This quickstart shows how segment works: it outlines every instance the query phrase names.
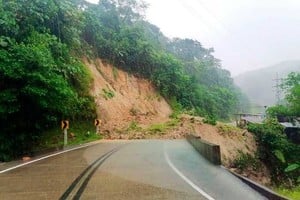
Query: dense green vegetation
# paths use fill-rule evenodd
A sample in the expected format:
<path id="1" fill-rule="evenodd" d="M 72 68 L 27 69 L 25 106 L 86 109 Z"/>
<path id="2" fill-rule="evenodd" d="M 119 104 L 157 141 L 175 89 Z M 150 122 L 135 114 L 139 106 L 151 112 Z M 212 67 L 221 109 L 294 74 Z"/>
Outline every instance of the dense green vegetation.
<path id="1" fill-rule="evenodd" d="M 300 146 L 289 140 L 284 132 L 284 127 L 277 122 L 277 117 L 283 117 L 292 121 L 295 116 L 300 116 L 300 73 L 293 73 L 295 72 L 289 74 L 287 78 L 283 82 L 281 86 L 286 93 L 285 102 L 284 104 L 268 108 L 267 113 L 269 118 L 262 124 L 253 124 L 249 125 L 248 129 L 255 134 L 258 145 L 258 157 L 267 165 L 271 172 L 272 179 L 275 184 L 281 186 L 280 192 L 281 190 L 285 195 L 288 190 L 282 188 L 290 188 L 296 186 L 299 188 L 300 180 Z M 294 190 L 293 195 L 299 194 L 299 190 Z"/>
<path id="2" fill-rule="evenodd" d="M 282 184 L 289 187 L 299 184 L 300 178 L 300 171 L 294 165 L 300 162 L 300 146 L 293 143 L 288 140 L 286 136 L 283 132 L 283 128 L 275 119 L 271 119 L 262 124 L 253 124 L 248 127 L 249 131 L 255 134 L 258 145 L 258 158 L 262 160 L 266 164 L 270 170 L 273 183 L 280 185 Z"/>
<path id="3" fill-rule="evenodd" d="M 0 109 L 0 125 L 1 129 L 0 138 L 0 160 L 7 160 L 29 151 L 40 142 L 41 133 L 45 130 L 59 125 L 60 119 L 80 120 L 95 118 L 94 105 L 94 100 L 88 95 L 88 90 L 90 82 L 90 76 L 78 58 L 74 53 L 79 44 L 80 38 L 77 21 L 80 21 L 80 13 L 75 4 L 68 1 L 45 1 L 41 0 L 31 1 L 4 1 L 0 0 L 0 7 Z"/>
<path id="4" fill-rule="evenodd" d="M 169 39 L 162 34 L 157 27 L 144 20 L 143 12 L 146 7 L 142 1 L 128 0 L 103 0 L 97 5 L 89 4 L 82 0 L 14 0 L 8 1 L 0 0 L 0 120 L 1 129 L 0 160 L 6 160 L 17 156 L 30 149 L 40 141 L 43 131 L 58 125 L 60 119 L 83 120 L 91 120 L 95 115 L 95 107 L 93 99 L 88 94 L 90 76 L 81 62 L 83 56 L 99 57 L 113 64 L 117 67 L 139 76 L 151 79 L 163 96 L 195 114 L 215 118 L 228 118 L 237 108 L 243 96 L 234 85 L 229 72 L 221 68 L 220 62 L 212 55 L 213 49 L 204 49 L 199 41 L 187 39 Z M 113 98 L 113 93 L 103 91 L 106 98 Z"/>
<path id="5" fill-rule="evenodd" d="M 300 116 L 300 73 L 298 72 L 291 72 L 283 81 L 280 87 L 285 93 L 285 100 L 279 105 L 278 105 L 268 108 L 267 113 L 270 117 L 275 117 L 280 116 L 291 117 Z"/>
<path id="6" fill-rule="evenodd" d="M 279 187 L 281 188 L 275 188 L 276 192 L 277 192 L 289 198 L 289 199 L 296 200 L 300 198 L 300 186 L 296 187 L 292 189 L 290 189 Z"/>

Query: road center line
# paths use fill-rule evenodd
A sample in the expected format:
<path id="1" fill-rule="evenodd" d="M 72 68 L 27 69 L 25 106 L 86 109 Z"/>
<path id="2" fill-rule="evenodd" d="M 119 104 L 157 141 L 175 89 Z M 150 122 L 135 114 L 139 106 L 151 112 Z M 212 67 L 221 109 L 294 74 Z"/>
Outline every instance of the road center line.
<path id="1" fill-rule="evenodd" d="M 190 180 L 182 173 L 176 168 L 169 158 L 168 153 L 167 155 L 166 151 L 164 147 L 164 155 L 166 160 L 168 164 L 177 175 L 179 176 L 188 184 L 194 189 L 202 195 L 209 200 L 216 200 L 210 196 L 210 195 L 205 192 L 199 187 Z"/>

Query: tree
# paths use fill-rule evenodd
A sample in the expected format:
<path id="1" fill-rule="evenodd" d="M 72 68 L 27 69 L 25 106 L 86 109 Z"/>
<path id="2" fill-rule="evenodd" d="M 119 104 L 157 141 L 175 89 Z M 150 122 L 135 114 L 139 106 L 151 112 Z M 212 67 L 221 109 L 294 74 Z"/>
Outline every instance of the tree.
<path id="1" fill-rule="evenodd" d="M 300 73 L 293 72 L 288 75 L 288 76 L 284 81 L 282 85 L 282 88 L 285 90 L 286 94 L 286 99 L 288 103 L 288 107 L 289 107 L 292 114 L 298 116 L 300 116 Z"/>
<path id="2" fill-rule="evenodd" d="M 286 104 L 284 105 L 279 105 L 268 108 L 267 112 L 271 117 L 284 116 L 300 116 L 300 100 L 299 102 L 300 96 L 300 73 L 292 72 L 284 80 L 282 84 L 281 83 L 281 87 L 285 92 L 285 98 Z"/>

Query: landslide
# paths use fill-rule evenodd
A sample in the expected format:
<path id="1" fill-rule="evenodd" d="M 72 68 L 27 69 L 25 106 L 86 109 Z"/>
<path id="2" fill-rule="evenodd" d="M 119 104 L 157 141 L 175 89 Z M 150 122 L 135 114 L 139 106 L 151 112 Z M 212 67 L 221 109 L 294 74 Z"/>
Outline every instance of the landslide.
<path id="1" fill-rule="evenodd" d="M 130 123 L 134 122 L 146 126 L 150 124 L 161 122 L 166 122 L 169 118 L 169 116 L 172 112 L 171 108 L 163 97 L 159 95 L 152 83 L 148 80 L 134 76 L 115 67 L 99 59 L 92 60 L 84 59 L 85 64 L 91 73 L 93 78 L 93 83 L 90 91 L 91 95 L 95 98 L 97 115 L 102 122 L 101 131 L 107 133 L 111 133 L 115 131 L 123 129 L 129 126 Z"/>
<path id="2" fill-rule="evenodd" d="M 97 114 L 98 118 L 102 121 L 100 133 L 107 139 L 183 139 L 187 133 L 193 133 L 205 140 L 221 146 L 221 152 L 222 164 L 228 168 L 262 184 L 269 185 L 270 181 L 267 168 L 261 163 L 258 163 L 259 167 L 254 169 L 246 166 L 243 170 L 236 169 L 235 162 L 240 159 L 242 155 L 248 155 L 255 158 L 255 153 L 257 149 L 256 143 L 253 135 L 245 130 L 240 129 L 230 125 L 219 123 L 215 126 L 203 123 L 203 118 L 183 114 L 174 119 L 168 117 L 172 114 L 172 110 L 165 99 L 161 96 L 150 81 L 145 79 L 134 76 L 111 65 L 100 59 L 90 60 L 86 58 L 82 60 L 89 70 L 93 78 L 92 86 L 90 90 L 91 95 L 95 98 Z M 244 160 L 248 165 L 251 164 Z"/>

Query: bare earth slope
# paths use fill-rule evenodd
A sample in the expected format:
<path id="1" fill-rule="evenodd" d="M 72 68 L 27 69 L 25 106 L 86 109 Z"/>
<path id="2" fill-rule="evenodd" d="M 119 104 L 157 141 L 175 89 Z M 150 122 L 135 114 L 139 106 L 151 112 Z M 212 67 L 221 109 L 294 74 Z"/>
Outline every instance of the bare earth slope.
<path id="1" fill-rule="evenodd" d="M 91 89 L 91 94 L 95 97 L 97 108 L 97 115 L 103 121 L 101 129 L 103 131 L 110 132 L 121 129 L 127 126 L 134 121 L 140 124 L 148 125 L 154 123 L 167 121 L 172 111 L 170 107 L 163 97 L 161 97 L 152 84 L 148 80 L 136 77 L 105 63 L 99 59 L 90 62 L 84 58 L 84 62 L 90 71 L 94 79 L 92 88 Z"/>

